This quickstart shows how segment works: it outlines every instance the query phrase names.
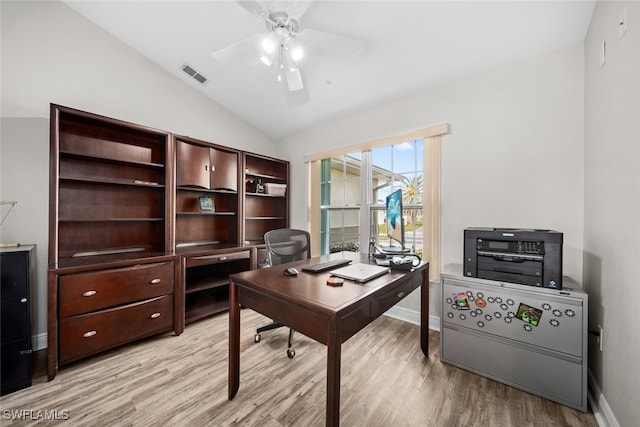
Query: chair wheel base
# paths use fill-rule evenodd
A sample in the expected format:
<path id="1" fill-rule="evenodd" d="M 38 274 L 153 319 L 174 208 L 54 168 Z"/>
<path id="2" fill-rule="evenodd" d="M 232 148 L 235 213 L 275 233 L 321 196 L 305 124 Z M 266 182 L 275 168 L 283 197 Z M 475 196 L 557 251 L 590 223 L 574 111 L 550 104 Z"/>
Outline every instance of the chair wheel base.
<path id="1" fill-rule="evenodd" d="M 259 343 L 261 339 L 261 335 L 260 334 L 256 334 L 254 337 L 254 341 L 255 343 Z"/>
<path id="2" fill-rule="evenodd" d="M 295 350 L 292 348 L 288 348 L 287 351 L 287 355 L 290 359 L 294 358 L 295 354 Z"/>

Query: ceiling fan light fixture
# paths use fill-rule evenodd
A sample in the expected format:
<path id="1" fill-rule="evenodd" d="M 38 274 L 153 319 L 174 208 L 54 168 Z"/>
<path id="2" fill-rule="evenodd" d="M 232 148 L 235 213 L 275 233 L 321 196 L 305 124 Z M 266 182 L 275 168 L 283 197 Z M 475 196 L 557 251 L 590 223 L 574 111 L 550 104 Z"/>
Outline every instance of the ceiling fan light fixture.
<path id="1" fill-rule="evenodd" d="M 262 46 L 265 52 L 269 54 L 273 53 L 275 49 L 275 44 L 271 38 L 267 36 L 262 41 Z"/>
<path id="2" fill-rule="evenodd" d="M 291 59 L 295 62 L 297 62 L 303 58 L 304 52 L 301 47 L 294 47 L 291 51 Z"/>

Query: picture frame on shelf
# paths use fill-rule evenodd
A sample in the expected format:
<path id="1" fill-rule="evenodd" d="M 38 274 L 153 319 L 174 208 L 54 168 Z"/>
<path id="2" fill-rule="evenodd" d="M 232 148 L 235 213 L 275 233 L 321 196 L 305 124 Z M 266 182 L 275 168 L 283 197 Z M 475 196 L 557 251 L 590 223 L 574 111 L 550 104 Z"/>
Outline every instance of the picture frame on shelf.
<path id="1" fill-rule="evenodd" d="M 200 196 L 199 199 L 200 212 L 214 212 L 215 208 L 214 201 L 212 197 L 204 196 Z"/>

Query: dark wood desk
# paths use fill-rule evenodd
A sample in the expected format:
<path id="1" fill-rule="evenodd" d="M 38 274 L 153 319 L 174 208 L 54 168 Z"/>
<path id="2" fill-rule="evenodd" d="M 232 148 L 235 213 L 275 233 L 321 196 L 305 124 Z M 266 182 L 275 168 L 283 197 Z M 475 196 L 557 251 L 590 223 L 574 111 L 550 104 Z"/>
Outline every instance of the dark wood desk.
<path id="1" fill-rule="evenodd" d="M 338 426 L 340 418 L 340 391 L 341 345 L 415 289 L 421 286 L 421 348 L 424 355 L 428 355 L 429 281 L 428 263 L 423 263 L 412 271 L 394 271 L 363 284 L 346 281 L 342 287 L 332 287 L 325 284 L 331 272 L 313 273 L 300 272 L 297 276 L 285 276 L 283 272 L 285 268 L 292 266 L 298 267 L 327 260 L 329 256 L 267 268 L 230 275 L 229 326 L 229 382 L 228 399 L 233 399 L 239 390 L 240 374 L 240 306 L 250 308 L 285 325 L 327 346 L 326 426 Z M 331 258 L 340 257 L 353 258 L 354 262 L 370 263 L 367 255 L 355 253 L 332 254 Z M 280 353 L 273 357 L 281 357 Z"/>

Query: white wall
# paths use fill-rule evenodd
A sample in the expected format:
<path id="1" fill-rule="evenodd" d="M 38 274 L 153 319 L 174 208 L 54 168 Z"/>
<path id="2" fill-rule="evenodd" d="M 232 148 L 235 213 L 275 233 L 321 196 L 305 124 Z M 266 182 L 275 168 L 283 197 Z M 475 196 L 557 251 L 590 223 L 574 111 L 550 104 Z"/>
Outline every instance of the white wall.
<path id="1" fill-rule="evenodd" d="M 640 352 L 640 337 L 637 326 L 637 308 L 640 303 L 640 285 L 638 277 L 640 230 L 640 4 L 636 2 L 606 2 L 597 2 L 585 43 L 585 202 L 584 277 L 585 289 L 589 295 L 589 310 L 591 330 L 598 324 L 604 327 L 603 353 L 593 339 L 590 343 L 589 367 L 620 426 L 637 425 L 640 418 L 640 375 L 638 371 L 638 356 Z M 618 36 L 618 16 L 626 6 L 628 31 L 621 40 Z M 606 64 L 601 68 L 599 61 L 599 51 L 602 40 L 606 41 Z"/>
<path id="2" fill-rule="evenodd" d="M 40 118 L 34 119 L 23 118 L 9 119 L 2 118 L 0 126 L 0 200 L 18 201 L 18 203 L 8 215 L 0 230 L 0 242 L 5 243 L 36 244 L 36 284 L 32 284 L 32 333 L 40 338 L 36 348 L 46 347 L 47 273 L 48 221 L 49 203 L 48 199 L 49 155 L 49 120 Z M 7 212 L 3 205 L 2 214 Z"/>
<path id="3" fill-rule="evenodd" d="M 281 154 L 291 161 L 293 206 L 301 204 L 308 199 L 307 169 L 303 162 L 305 155 L 373 140 L 443 123 L 451 124 L 451 134 L 444 137 L 442 165 L 442 265 L 462 264 L 463 229 L 471 226 L 520 227 L 554 229 L 564 233 L 564 274 L 581 284 L 582 280 L 583 207 L 583 126 L 584 102 L 583 44 L 578 44 L 528 61 L 520 62 L 457 81 L 411 98 L 326 124 L 279 141 Z M 306 211 L 295 209 L 292 213 L 292 226 L 304 228 L 307 223 Z M 432 287 L 431 313 L 439 315 L 437 287 Z M 417 296 L 413 295 L 403 306 L 418 310 Z"/>
<path id="4" fill-rule="evenodd" d="M 39 335 L 39 347 L 45 346 L 46 320 L 46 283 L 48 236 L 49 104 L 55 103 L 245 150 L 267 154 L 273 151 L 272 140 L 134 51 L 61 3 L 54 1 L 39 2 L 2 0 L 1 5 L 1 42 L 2 78 L 1 105 L 2 127 L 0 146 L 0 199 L 19 201 L 2 227 L 0 239 L 4 242 L 34 243 L 38 245 L 38 294 L 35 333 Z"/>

